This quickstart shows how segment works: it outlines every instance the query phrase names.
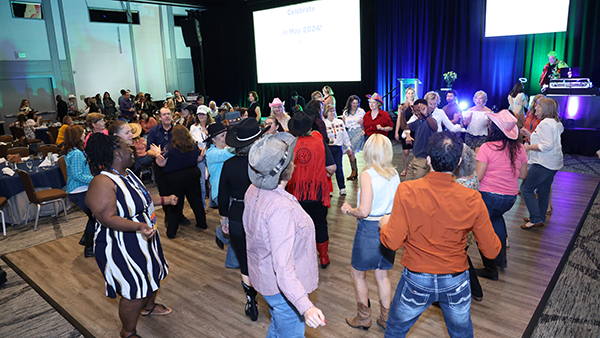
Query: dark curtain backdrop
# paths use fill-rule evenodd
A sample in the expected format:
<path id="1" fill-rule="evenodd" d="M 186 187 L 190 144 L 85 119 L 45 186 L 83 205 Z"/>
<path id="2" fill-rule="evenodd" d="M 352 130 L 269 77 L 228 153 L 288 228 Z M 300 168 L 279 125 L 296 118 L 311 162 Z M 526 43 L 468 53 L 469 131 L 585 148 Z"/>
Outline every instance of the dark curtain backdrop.
<path id="1" fill-rule="evenodd" d="M 571 66 L 581 67 L 581 76 L 600 82 L 600 67 L 595 60 L 600 47 L 599 28 L 597 19 L 600 15 L 600 2 L 595 0 L 571 0 L 567 32 L 485 38 L 485 1 L 456 0 L 452 1 L 426 0 L 414 1 L 380 0 L 377 9 L 377 68 L 376 91 L 385 93 L 397 85 L 397 78 L 419 78 L 423 83 L 424 92 L 444 88 L 443 73 L 453 70 L 459 75 L 452 88 L 459 92 L 459 98 L 472 104 L 472 96 L 478 89 L 488 93 L 488 107 L 504 108 L 508 106 L 507 95 L 521 76 L 527 78 L 526 93 L 532 95 L 540 93 L 539 79 L 544 66 L 548 61 L 547 53 L 553 50 Z M 506 25 L 517 25 L 536 13 L 520 13 L 515 8 L 515 16 L 506 18 Z M 386 102 L 388 106 L 398 105 L 399 95 L 395 100 Z"/>
<path id="2" fill-rule="evenodd" d="M 313 50 L 294 50 L 284 51 L 277 48 L 277 41 L 273 42 L 273 52 L 280 53 L 284 60 L 286 53 L 314 53 L 323 54 L 323 62 L 319 64 L 307 64 L 287 65 L 291 67 L 305 68 L 312 67 L 326 67 L 329 62 L 343 62 L 344 54 L 362 52 L 362 82 L 332 82 L 265 84 L 257 84 L 252 11 L 277 7 L 306 1 L 270 1 L 267 8 L 264 4 L 209 10 L 202 12 L 201 29 L 204 49 L 206 94 L 210 100 L 214 100 L 219 104 L 225 101 L 245 107 L 250 104 L 247 100 L 248 92 L 252 90 L 257 91 L 263 116 L 267 116 L 270 109 L 268 104 L 275 97 L 279 97 L 282 101 L 289 100 L 290 92 L 295 90 L 308 101 L 312 92 L 323 88 L 326 84 L 332 86 L 337 102 L 337 109 L 340 114 L 348 97 L 353 94 L 365 99 L 366 94 L 374 92 L 377 69 L 375 35 L 375 0 L 362 0 L 361 5 L 361 22 L 355 23 L 361 25 L 362 39 L 356 38 L 357 46 L 348 46 L 347 50 L 336 51 L 328 50 L 326 43 Z M 368 109 L 367 101 L 363 100 L 360 105 Z"/>
<path id="3" fill-rule="evenodd" d="M 365 95 L 376 91 L 383 95 L 398 85 L 397 79 L 417 77 L 422 81 L 424 91 L 437 90 L 444 86 L 443 73 L 452 70 L 459 75 L 453 86 L 459 93 L 459 98 L 472 104 L 473 94 L 479 89 L 488 93 L 488 106 L 508 107 L 507 95 L 520 76 L 527 78 L 526 93 L 532 95 L 540 93 L 538 82 L 549 51 L 555 50 L 570 66 L 580 67 L 582 76 L 600 84 L 600 66 L 594 62 L 600 49 L 599 26 L 600 0 L 571 0 L 567 32 L 503 37 L 485 38 L 485 1 L 453 0 L 421 0 L 417 1 L 397 0 L 361 0 L 361 26 L 362 82 L 339 83 L 257 84 L 252 11 L 304 2 L 300 1 L 281 0 L 203 11 L 201 15 L 201 29 L 203 40 L 206 94 L 218 104 L 227 101 L 248 107 L 247 93 L 252 90 L 258 91 L 262 112 L 267 115 L 269 103 L 275 96 L 287 101 L 291 91 L 296 90 L 309 101 L 311 93 L 327 84 L 333 88 L 337 102 L 337 109 L 340 114 L 348 95 L 356 94 L 363 99 L 361 106 L 368 110 Z M 326 67 L 328 62 L 343 62 L 344 54 L 358 52 L 358 44 L 339 51 L 328 50 L 326 42 L 314 50 L 278 51 L 274 40 L 273 51 L 281 52 L 283 59 L 287 53 L 323 53 L 323 63 L 291 65 L 288 67 Z M 507 19 L 507 25 L 516 25 L 536 14 L 515 12 L 515 16 Z M 399 102 L 399 87 L 386 99 L 385 110 L 394 109 Z"/>

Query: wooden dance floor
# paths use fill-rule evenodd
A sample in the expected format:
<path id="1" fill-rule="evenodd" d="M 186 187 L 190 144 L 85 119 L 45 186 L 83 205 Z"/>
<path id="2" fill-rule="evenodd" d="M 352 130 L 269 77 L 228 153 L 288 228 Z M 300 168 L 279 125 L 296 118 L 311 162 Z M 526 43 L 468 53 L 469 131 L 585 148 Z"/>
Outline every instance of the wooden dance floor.
<path id="1" fill-rule="evenodd" d="M 226 251 L 219 249 L 215 243 L 215 228 L 218 224 L 218 210 L 210 210 L 208 216 L 209 230 L 201 231 L 193 226 L 181 226 L 176 240 L 167 239 L 164 226 L 159 225 L 164 252 L 170 266 L 168 278 L 162 282 L 157 301 L 174 309 L 172 315 L 161 317 L 141 317 L 138 323 L 138 333 L 143 337 L 265 337 L 270 320 L 267 304 L 262 297 L 258 298 L 260 315 L 257 322 L 251 322 L 244 314 L 245 296 L 242 289 L 238 270 L 226 269 L 224 265 Z M 527 214 L 524 201 L 519 197 L 513 208 L 505 215 L 510 241 L 508 252 L 508 268 L 500 273 L 499 281 L 480 279 L 484 292 L 483 303 L 473 302 L 471 310 L 476 337 L 518 337 L 522 335 L 562 256 L 599 181 L 600 177 L 559 171 L 555 178 L 553 196 L 554 211 L 545 228 L 526 231 L 519 228 Z M 104 337 L 117 337 L 120 327 L 117 310 L 118 301 L 105 297 L 104 281 L 94 259 L 83 258 L 83 247 L 77 244 L 81 235 L 76 235 L 6 255 L 8 259 L 50 303 L 87 336 Z M 373 273 L 368 273 L 373 324 L 369 331 L 350 328 L 343 318 L 356 315 L 356 302 L 350 272 L 351 249 L 357 221 L 339 210 L 345 199 L 355 206 L 357 182 L 347 181 L 348 196 L 339 198 L 336 186 L 328 219 L 329 225 L 331 265 L 327 270 L 320 270 L 319 288 L 309 297 L 325 313 L 327 326 L 317 329 L 307 328 L 306 337 L 383 337 L 383 331 L 375 323 L 379 310 L 377 289 Z M 448 337 L 440 308 L 430 307 L 409 332 L 409 337 Z M 398 251 L 394 269 L 389 271 L 394 293 L 403 268 L 401 264 L 402 251 Z M 472 247 L 469 252 L 476 268 L 483 267 L 477 249 Z M 193 221 L 191 210 L 187 205 L 184 213 Z M 162 211 L 158 212 L 159 223 L 163 218 Z"/>

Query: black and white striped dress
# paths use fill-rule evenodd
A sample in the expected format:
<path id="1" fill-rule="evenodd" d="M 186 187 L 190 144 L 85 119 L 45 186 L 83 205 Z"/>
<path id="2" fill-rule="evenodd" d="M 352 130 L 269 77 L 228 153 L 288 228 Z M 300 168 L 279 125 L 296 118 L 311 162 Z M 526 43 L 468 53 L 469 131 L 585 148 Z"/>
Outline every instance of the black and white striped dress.
<path id="1" fill-rule="evenodd" d="M 96 221 L 94 253 L 97 263 L 104 276 L 106 284 L 106 295 L 111 298 L 116 298 L 117 294 L 130 300 L 148 297 L 159 288 L 161 280 L 165 278 L 168 273 L 168 265 L 163 255 L 158 230 L 151 240 L 145 240 L 140 232 L 127 232 L 110 229 Z M 104 171 L 100 174 L 107 176 L 115 183 L 117 210 L 120 217 L 154 226 L 155 222 L 154 207 L 149 193 L 143 184 L 135 174 L 128 170 L 128 176 L 122 176 L 116 172 Z"/>

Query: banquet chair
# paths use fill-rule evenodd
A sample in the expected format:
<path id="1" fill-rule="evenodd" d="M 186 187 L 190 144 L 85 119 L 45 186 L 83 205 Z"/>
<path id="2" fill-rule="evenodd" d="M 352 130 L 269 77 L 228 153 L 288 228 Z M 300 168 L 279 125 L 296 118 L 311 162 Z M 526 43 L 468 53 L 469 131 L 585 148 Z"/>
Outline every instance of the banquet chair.
<path id="1" fill-rule="evenodd" d="M 58 163 L 64 178 L 65 182 L 68 182 L 68 178 L 66 162 L 64 158 L 64 156 L 61 156 L 60 158 L 59 156 Z"/>
<path id="2" fill-rule="evenodd" d="M 10 126 L 9 128 L 13 137 L 16 139 L 20 139 L 20 138 L 25 136 L 24 129 L 16 126 Z"/>
<path id="3" fill-rule="evenodd" d="M 12 135 L 0 135 L 0 142 L 10 143 L 14 142 L 12 141 L 14 140 Z"/>
<path id="4" fill-rule="evenodd" d="M 29 156 L 29 149 L 26 147 L 14 147 L 7 150 L 7 154 L 18 154 L 22 157 L 25 157 Z"/>
<path id="5" fill-rule="evenodd" d="M 60 127 L 59 127 L 52 126 L 48 127 L 48 134 L 49 132 L 51 136 L 52 134 L 52 136 L 51 140 L 53 144 L 54 143 L 58 136 L 58 134 Z"/>
<path id="6" fill-rule="evenodd" d="M 2 209 L 8 204 L 8 201 L 6 197 L 1 197 L 0 195 L 0 214 L 2 223 L 3 231 L 3 235 L 6 236 L 6 225 L 5 220 L 4 213 Z M 9 208 L 8 208 L 7 211 L 11 209 Z"/>
<path id="7" fill-rule="evenodd" d="M 65 203 L 63 199 L 67 197 L 67 193 L 60 189 L 49 189 L 36 192 L 29 174 L 22 170 L 17 170 L 22 183 L 25 189 L 29 202 L 27 213 L 25 220 L 25 226 L 28 223 L 29 211 L 31 204 L 35 204 L 37 206 L 37 210 L 34 230 L 37 230 L 38 223 L 41 205 L 52 203 L 55 211 L 55 216 L 58 216 L 56 207 L 56 203 L 62 203 L 66 221 L 68 222 L 67 212 Z"/>
<path id="8" fill-rule="evenodd" d="M 50 141 L 50 144 L 55 144 L 55 139 L 51 132 L 49 131 L 45 132 L 47 133 L 49 141 Z"/>
<path id="9" fill-rule="evenodd" d="M 53 153 L 54 154 L 58 154 L 59 150 L 59 148 L 55 145 L 43 145 L 38 148 L 38 151 L 41 152 L 43 157 L 46 157 L 49 152 Z"/>
<path id="10" fill-rule="evenodd" d="M 0 158 L 4 158 L 8 155 L 7 154 L 8 149 L 12 148 L 12 143 L 7 143 L 9 144 L 0 145 Z"/>

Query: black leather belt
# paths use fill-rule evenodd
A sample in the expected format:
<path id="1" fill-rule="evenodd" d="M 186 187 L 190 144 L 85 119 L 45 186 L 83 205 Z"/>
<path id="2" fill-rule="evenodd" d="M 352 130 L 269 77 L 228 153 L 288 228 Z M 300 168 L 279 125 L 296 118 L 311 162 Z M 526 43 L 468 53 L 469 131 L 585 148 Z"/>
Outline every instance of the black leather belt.
<path id="1" fill-rule="evenodd" d="M 450 275 L 452 277 L 456 277 L 465 272 L 458 272 L 450 274 L 434 274 L 418 272 L 415 272 L 411 270 L 407 269 L 410 272 L 414 274 L 421 275 L 439 276 L 446 276 Z"/>

